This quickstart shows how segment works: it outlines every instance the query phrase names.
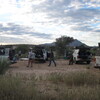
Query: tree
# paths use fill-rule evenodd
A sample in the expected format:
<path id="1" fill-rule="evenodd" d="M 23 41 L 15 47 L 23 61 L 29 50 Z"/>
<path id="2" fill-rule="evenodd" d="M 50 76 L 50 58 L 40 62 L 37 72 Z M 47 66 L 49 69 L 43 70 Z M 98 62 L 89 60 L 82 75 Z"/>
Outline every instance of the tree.
<path id="1" fill-rule="evenodd" d="M 59 37 L 61 38 L 57 38 L 55 43 L 56 45 L 56 49 L 57 55 L 62 56 L 64 56 L 65 52 L 66 48 L 67 50 L 66 46 L 71 42 L 75 40 L 71 37 L 63 36 Z"/>
<path id="2" fill-rule="evenodd" d="M 27 45 L 19 45 L 16 49 L 17 53 L 19 51 L 21 51 L 22 54 L 24 54 L 28 52 L 29 48 L 29 46 Z"/>

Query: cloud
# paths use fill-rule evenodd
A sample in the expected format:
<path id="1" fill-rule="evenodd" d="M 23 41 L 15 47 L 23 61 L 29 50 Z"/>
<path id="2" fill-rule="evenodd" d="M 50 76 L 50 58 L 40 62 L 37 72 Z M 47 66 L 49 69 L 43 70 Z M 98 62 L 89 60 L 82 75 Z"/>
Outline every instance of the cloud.
<path id="1" fill-rule="evenodd" d="M 73 13 L 73 11 L 77 11 L 78 10 L 79 11 L 79 14 L 80 12 L 82 13 L 81 11 L 83 10 L 80 11 L 78 9 L 80 9 L 80 8 L 88 8 L 88 9 L 86 9 L 87 12 L 89 12 L 90 10 L 88 10 L 89 8 L 92 7 L 92 2 L 90 0 L 75 0 L 74 2 L 73 0 L 46 0 L 39 5 L 37 5 L 35 6 L 35 5 L 33 5 L 33 9 L 32 9 L 33 11 L 38 11 L 39 12 L 40 11 L 40 12 L 42 11 L 42 12 L 46 12 L 49 16 L 53 17 L 54 16 L 54 17 L 57 16 L 60 17 L 61 15 L 64 16 L 64 15 L 67 15 L 65 14 L 66 11 L 69 11 L 68 13 L 70 12 L 70 13 Z M 91 3 L 91 6 L 88 5 L 88 3 Z M 93 2 L 93 5 L 95 2 Z M 79 6 L 76 8 L 76 6 Z M 72 9 L 75 9 L 72 11 Z M 91 11 L 94 9 L 91 9 Z M 72 12 L 70 12 L 71 10 Z M 36 9 L 34 10 L 34 9 Z M 87 2 L 88 1 L 88 2 Z M 97 2 L 98 3 L 98 2 Z M 88 10 L 88 11 L 87 10 Z M 57 14 L 57 15 L 56 15 Z"/>
<path id="2" fill-rule="evenodd" d="M 88 26 L 82 26 L 84 25 L 80 26 L 73 27 L 73 30 L 86 32 L 89 32 L 94 30 L 92 27 L 87 25 Z"/>
<path id="3" fill-rule="evenodd" d="M 9 43 L 11 44 L 16 43 L 14 44 L 18 43 L 16 44 L 25 43 L 26 44 L 30 42 L 25 40 L 25 39 L 14 37 L 1 36 L 0 37 L 0 43 L 3 44 L 1 43 L 9 44 Z"/>
<path id="4" fill-rule="evenodd" d="M 56 23 L 57 25 L 57 23 L 69 25 L 76 24 L 84 24 L 84 22 L 88 22 L 88 24 L 92 24 L 92 20 L 97 19 L 95 20 L 99 20 L 100 18 L 100 2 L 99 0 L 96 1 L 92 0 L 74 0 L 76 1 L 70 0 L 45 0 L 43 3 L 42 1 L 40 5 L 32 5 L 33 10 L 32 8 L 33 13 L 40 12 L 44 14 L 45 16 L 46 14 L 45 19 L 51 20 L 52 23 Z M 99 6 L 96 6 L 96 4 L 98 4 Z M 47 22 L 50 23 L 50 21 Z M 93 6 L 94 4 L 95 6 Z"/>
<path id="5" fill-rule="evenodd" d="M 99 36 L 100 34 L 100 29 L 93 31 L 95 32 L 99 32 Z"/>
<path id="6" fill-rule="evenodd" d="M 9 24 L 5 24 L 7 25 L 5 26 L 1 24 L 0 25 L 0 30 L 1 34 L 4 33 L 2 34 L 13 35 L 24 35 L 25 34 L 39 38 L 46 39 L 51 39 L 52 35 L 50 34 L 42 33 L 36 32 L 32 29 L 34 28 L 28 27 L 24 27 L 26 26 L 19 25 L 12 23 L 7 23 Z"/>
<path id="7" fill-rule="evenodd" d="M 100 9 L 92 9 L 94 8 L 91 9 L 87 8 L 89 9 L 84 8 L 82 9 L 72 10 L 67 13 L 67 16 L 71 17 L 73 22 L 79 23 L 77 22 L 81 23 L 79 22 L 83 23 L 81 22 L 87 22 L 92 20 L 90 19 L 94 19 L 96 17 L 98 20 L 100 16 Z"/>
<path id="8" fill-rule="evenodd" d="M 96 45 L 99 40 L 100 34 L 99 35 L 100 29 L 100 0 L 0 0 L 0 23 L 1 21 L 0 28 L 0 36 L 4 34 L 7 36 L 16 36 L 26 38 L 30 40 L 31 42 L 33 37 L 34 37 L 36 41 L 40 40 L 43 42 L 52 41 L 58 37 L 59 35 L 59 37 L 62 35 L 72 36 L 77 39 L 80 40 L 86 39 L 83 41 L 87 41 L 87 39 L 91 38 L 93 39 L 96 33 L 97 37 L 98 36 L 95 42 Z M 4 21 L 6 24 L 7 25 L 2 24 Z"/>

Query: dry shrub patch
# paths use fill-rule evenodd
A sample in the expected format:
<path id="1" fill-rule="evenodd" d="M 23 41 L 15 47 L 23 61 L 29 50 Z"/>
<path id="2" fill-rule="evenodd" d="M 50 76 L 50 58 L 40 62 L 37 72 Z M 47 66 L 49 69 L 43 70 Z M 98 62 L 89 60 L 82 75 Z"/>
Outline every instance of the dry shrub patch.
<path id="1" fill-rule="evenodd" d="M 48 75 L 48 73 L 46 79 L 41 78 L 42 76 L 38 79 L 37 80 L 36 75 L 30 76 L 31 77 L 26 77 L 20 74 L 15 76 L 7 75 L 9 76 L 5 75 L 0 76 L 0 99 L 3 100 L 100 100 L 100 78 L 97 74 L 86 71 L 87 72 L 72 72 L 64 74 L 62 73 L 52 73 Z M 40 89 L 41 87 L 42 91 Z"/>

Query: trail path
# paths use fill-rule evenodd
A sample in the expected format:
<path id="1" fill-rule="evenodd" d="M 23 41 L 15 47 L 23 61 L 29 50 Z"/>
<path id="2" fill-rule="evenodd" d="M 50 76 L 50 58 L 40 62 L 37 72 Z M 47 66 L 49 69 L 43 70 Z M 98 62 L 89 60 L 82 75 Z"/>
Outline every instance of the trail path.
<path id="1" fill-rule="evenodd" d="M 68 65 L 68 61 L 66 60 L 58 60 L 56 62 L 57 64 L 56 68 L 53 63 L 52 63 L 50 67 L 48 67 L 48 63 L 50 62 L 42 63 L 34 63 L 32 68 L 28 68 L 26 67 L 28 62 L 29 61 L 19 61 L 16 63 L 11 65 L 9 71 L 8 69 L 8 73 L 16 74 L 20 73 L 18 74 L 33 74 L 33 73 L 37 75 L 38 76 L 43 75 L 54 72 L 66 73 L 70 72 L 74 71 L 72 72 L 79 71 L 86 71 L 87 69 L 85 68 L 91 65 L 83 64 L 78 64 Z"/>

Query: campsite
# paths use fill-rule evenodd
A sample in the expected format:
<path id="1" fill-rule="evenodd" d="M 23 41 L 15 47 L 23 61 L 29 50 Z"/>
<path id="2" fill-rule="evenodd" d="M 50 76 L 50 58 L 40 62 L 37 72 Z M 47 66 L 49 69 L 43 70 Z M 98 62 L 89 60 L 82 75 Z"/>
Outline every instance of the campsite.
<path id="1" fill-rule="evenodd" d="M 63 47 L 59 49 L 59 45 L 55 46 L 53 45 L 47 46 L 47 45 L 43 47 L 43 45 L 36 46 L 32 45 L 19 45 L 15 46 L 11 45 L 13 46 L 1 46 L 0 65 L 0 97 L 3 100 L 53 100 L 99 100 L 100 90 L 100 68 L 96 63 L 95 55 L 93 54 L 97 53 L 98 54 L 99 47 L 93 48 L 95 47 L 89 47 L 85 45 L 82 45 L 76 48 L 68 45 L 64 49 L 65 45 L 60 45 Z M 32 60 L 28 54 L 32 54 L 33 50 L 36 57 Z M 29 63 L 29 61 L 33 61 L 31 66 L 27 66 Z M 55 55 L 51 56 L 52 52 Z M 54 62 L 55 59 L 55 64 Z M 69 62 L 71 61 L 72 63 Z"/>
<path id="2" fill-rule="evenodd" d="M 100 70 L 96 68 L 95 69 L 92 61 L 90 64 L 83 63 L 85 64 L 78 64 L 68 65 L 69 61 L 65 59 L 57 59 L 56 61 L 57 65 L 56 67 L 52 64 L 49 68 L 48 65 L 49 61 L 47 61 L 44 63 L 33 63 L 33 67 L 26 67 L 28 60 L 24 59 L 26 60 L 20 60 L 16 63 L 10 65 L 5 74 L 6 75 L 0 76 L 0 98 L 7 98 L 7 100 L 30 100 L 53 100 L 62 100 L 66 99 L 71 100 L 81 100 L 99 100 L 100 88 L 99 89 L 100 81 Z"/>
<path id="3" fill-rule="evenodd" d="M 100 0 L 0 0 L 0 100 L 100 100 Z"/>

